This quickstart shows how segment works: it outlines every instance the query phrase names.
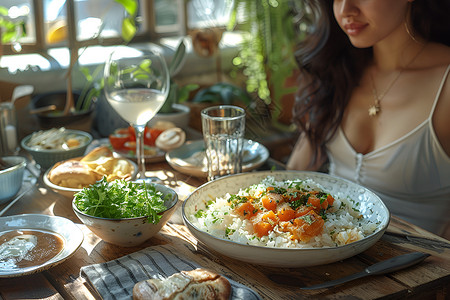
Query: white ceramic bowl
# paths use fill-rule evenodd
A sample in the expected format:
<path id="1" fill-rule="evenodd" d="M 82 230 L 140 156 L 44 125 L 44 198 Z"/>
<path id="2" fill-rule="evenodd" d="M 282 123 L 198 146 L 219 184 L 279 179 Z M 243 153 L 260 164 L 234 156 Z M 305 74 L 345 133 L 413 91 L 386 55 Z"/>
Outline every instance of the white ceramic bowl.
<path id="1" fill-rule="evenodd" d="M 262 171 L 237 174 L 228 176 L 206 183 L 198 188 L 183 202 L 182 211 L 183 221 L 190 231 L 197 239 L 208 247 L 224 255 L 240 260 L 255 264 L 278 267 L 302 267 L 318 265 L 336 262 L 363 252 L 379 240 L 389 224 L 390 216 L 388 209 L 377 195 L 365 188 L 349 181 L 321 173 L 294 171 Z M 223 196 L 227 193 L 235 194 L 242 188 L 258 183 L 268 176 L 273 176 L 276 180 L 311 179 L 323 186 L 326 191 L 337 197 L 348 197 L 360 203 L 358 207 L 362 215 L 374 222 L 379 223 L 375 232 L 361 240 L 343 246 L 326 248 L 311 248 L 303 249 L 263 247 L 243 244 L 216 237 L 199 229 L 193 225 L 196 212 L 201 209 L 205 209 L 205 203 L 213 197 Z"/>
<path id="2" fill-rule="evenodd" d="M 26 166 L 26 160 L 24 157 L 16 156 L 9 156 L 1 158 L 12 167 L 0 171 L 0 205 L 5 203 L 12 199 L 13 196 L 16 195 L 22 186 L 24 170 Z"/>
<path id="3" fill-rule="evenodd" d="M 49 168 L 59 161 L 61 161 L 77 157 L 84 155 L 88 145 L 92 142 L 93 138 L 89 133 L 83 131 L 67 129 L 64 131 L 68 134 L 75 134 L 80 136 L 85 137 L 85 143 L 79 145 L 79 146 L 71 148 L 67 150 L 59 149 L 37 149 L 29 146 L 28 143 L 33 134 L 31 134 L 22 139 L 21 144 L 22 148 L 26 150 L 41 167 L 44 170 Z"/>
<path id="4" fill-rule="evenodd" d="M 54 191 L 64 196 L 69 198 L 73 198 L 74 194 L 81 191 L 83 189 L 79 188 L 72 188 L 64 187 L 57 185 L 53 183 L 49 180 L 49 173 L 52 168 L 48 168 L 50 169 L 47 169 L 43 176 L 43 180 L 46 186 L 50 188 Z M 128 159 L 126 160 L 134 166 L 134 171 L 131 177 L 134 178 L 138 171 L 136 163 Z"/>
<path id="5" fill-rule="evenodd" d="M 82 222 L 96 235 L 106 242 L 123 247 L 131 247 L 139 245 L 143 243 L 158 233 L 170 218 L 174 211 L 175 211 L 178 200 L 178 195 L 174 190 L 163 185 L 153 183 L 158 191 L 161 191 L 166 197 L 167 193 L 171 195 L 170 199 L 165 201 L 166 210 L 161 213 L 162 217 L 158 223 L 154 224 L 147 222 L 147 217 L 143 217 L 116 219 L 110 219 L 91 216 L 80 211 L 72 200 L 72 207 L 75 213 Z"/>

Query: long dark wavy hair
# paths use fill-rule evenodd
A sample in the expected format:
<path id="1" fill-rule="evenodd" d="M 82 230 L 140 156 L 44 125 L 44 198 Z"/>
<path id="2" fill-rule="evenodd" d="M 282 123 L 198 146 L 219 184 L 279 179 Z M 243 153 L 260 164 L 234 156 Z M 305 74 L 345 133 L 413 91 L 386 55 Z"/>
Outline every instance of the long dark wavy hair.
<path id="1" fill-rule="evenodd" d="M 306 5 L 310 10 L 309 17 L 311 21 L 307 37 L 298 46 L 296 53 L 296 58 L 300 71 L 299 81 L 300 85 L 293 110 L 294 120 L 300 131 L 305 133 L 314 150 L 315 155 L 311 165 L 314 163 L 341 123 L 344 112 L 354 88 L 358 85 L 364 70 L 372 60 L 372 48 L 355 48 L 350 42 L 347 36 L 340 28 L 334 17 L 332 0 L 304 0 Z M 413 34 L 420 36 L 426 40 L 450 45 L 450 19 L 448 15 L 450 8 L 450 0 L 415 0 L 411 5 L 411 25 Z"/>

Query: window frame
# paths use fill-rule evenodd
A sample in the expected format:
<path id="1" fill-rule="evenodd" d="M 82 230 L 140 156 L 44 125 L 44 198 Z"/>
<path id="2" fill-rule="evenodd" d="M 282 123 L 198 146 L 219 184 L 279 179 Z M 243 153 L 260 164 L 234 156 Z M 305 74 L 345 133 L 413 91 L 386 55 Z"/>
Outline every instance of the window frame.
<path id="1" fill-rule="evenodd" d="M 78 50 L 88 46 L 98 45 L 103 46 L 122 44 L 123 42 L 122 37 L 111 38 L 93 39 L 81 41 L 77 40 L 77 27 L 75 15 L 75 0 L 66 0 L 68 35 L 67 42 L 56 44 L 48 44 L 46 41 L 44 26 L 44 5 L 42 0 L 32 0 L 34 16 L 34 23 L 36 38 L 35 43 L 23 43 L 21 52 L 12 51 L 10 43 L 0 45 L 3 51 L 3 55 L 15 55 L 35 53 L 45 55 L 51 48 L 70 48 L 74 53 L 78 53 Z M 187 34 L 187 5 L 185 0 L 177 0 L 178 14 L 178 24 L 171 25 L 157 26 L 155 22 L 154 0 L 139 0 L 140 10 L 143 17 L 140 25 L 143 30 L 137 34 L 130 43 L 137 42 L 155 42 L 164 37 L 177 36 L 183 36 Z"/>

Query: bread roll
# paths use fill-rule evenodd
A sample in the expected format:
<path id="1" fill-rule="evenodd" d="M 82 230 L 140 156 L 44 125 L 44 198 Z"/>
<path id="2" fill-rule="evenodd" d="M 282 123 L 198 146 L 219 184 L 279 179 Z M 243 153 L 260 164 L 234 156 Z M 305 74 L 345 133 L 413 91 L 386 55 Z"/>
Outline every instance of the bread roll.
<path id="1" fill-rule="evenodd" d="M 88 166 L 78 160 L 73 159 L 57 163 L 49 172 L 49 180 L 53 183 L 59 186 L 70 188 L 82 188 L 94 183 L 102 177 L 98 178 L 97 174 L 93 173 Z"/>
<path id="2" fill-rule="evenodd" d="M 108 181 L 111 181 L 117 179 L 125 179 L 130 178 L 134 171 L 134 167 L 128 160 L 121 158 L 115 158 L 112 152 L 107 146 L 101 146 L 94 149 L 80 160 L 89 167 L 92 171 L 97 173 L 101 177 L 106 176 Z"/>
<path id="3" fill-rule="evenodd" d="M 58 163 L 49 171 L 48 179 L 53 183 L 59 186 L 70 188 L 82 188 L 93 184 L 105 175 L 108 182 L 117 179 L 130 179 L 134 171 L 134 165 L 126 159 L 114 157 L 112 152 L 107 146 L 102 146 L 94 149 L 85 156 L 80 159 L 72 159 Z"/>
<path id="4" fill-rule="evenodd" d="M 129 161 L 125 159 L 118 158 L 114 160 L 114 162 L 112 172 L 108 175 L 107 176 L 107 180 L 110 181 L 117 179 L 126 179 L 131 178 L 132 175 L 134 171 L 134 167 Z"/>
<path id="5" fill-rule="evenodd" d="M 102 159 L 105 157 L 113 157 L 113 154 L 111 150 L 106 146 L 100 146 L 98 147 L 97 147 L 92 150 L 81 159 L 81 161 L 86 162 L 91 162 L 99 160 L 97 159 Z"/>
<path id="6" fill-rule="evenodd" d="M 148 299 L 157 299 L 161 300 L 166 299 L 220 299 L 226 300 L 230 298 L 231 292 L 231 286 L 229 282 L 225 277 L 208 270 L 198 268 L 191 271 L 182 271 L 171 276 L 163 280 L 155 279 L 150 279 L 136 283 L 133 289 L 133 299 L 137 300 Z"/>
<path id="7" fill-rule="evenodd" d="M 102 175 L 110 174 L 112 172 L 114 165 L 114 157 L 112 152 L 107 146 L 101 146 L 96 148 L 91 151 L 80 160 L 89 166 L 93 171 L 97 172 Z"/>

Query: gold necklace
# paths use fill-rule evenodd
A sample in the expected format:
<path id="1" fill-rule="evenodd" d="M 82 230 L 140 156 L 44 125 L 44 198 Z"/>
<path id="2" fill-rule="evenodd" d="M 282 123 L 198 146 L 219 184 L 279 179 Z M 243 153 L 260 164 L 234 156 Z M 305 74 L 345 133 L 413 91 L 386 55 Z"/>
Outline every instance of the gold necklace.
<path id="1" fill-rule="evenodd" d="M 427 44 L 424 44 L 422 48 L 420 50 L 404 68 L 400 70 L 396 76 L 390 83 L 383 93 L 379 94 L 378 96 L 377 90 L 375 86 L 375 83 L 372 72 L 370 75 L 372 84 L 372 91 L 374 99 L 374 104 L 370 105 L 368 110 L 369 116 L 376 116 L 381 110 L 381 101 L 388 92 L 399 78 L 404 70 L 409 67 L 422 52 Z"/>

